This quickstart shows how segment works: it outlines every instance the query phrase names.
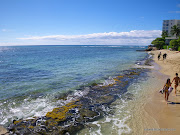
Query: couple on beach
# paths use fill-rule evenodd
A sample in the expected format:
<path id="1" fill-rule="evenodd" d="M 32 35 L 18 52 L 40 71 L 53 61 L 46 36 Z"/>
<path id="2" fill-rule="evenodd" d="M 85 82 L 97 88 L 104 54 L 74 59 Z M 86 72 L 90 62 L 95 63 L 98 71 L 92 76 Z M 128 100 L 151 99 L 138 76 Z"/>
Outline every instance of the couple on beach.
<path id="1" fill-rule="evenodd" d="M 163 53 L 163 60 L 165 60 L 167 56 L 166 52 L 164 55 Z M 161 51 L 158 55 L 158 60 L 160 60 L 161 55 Z"/>
<path id="2" fill-rule="evenodd" d="M 175 82 L 175 93 L 176 95 L 176 90 L 178 86 L 178 85 L 180 82 L 180 78 L 178 77 L 178 73 L 176 73 L 176 77 L 174 77 L 174 78 L 171 83 L 169 78 L 168 77 L 167 81 L 164 86 L 163 89 L 165 93 L 165 100 L 168 101 L 168 98 L 170 93 L 173 89 L 171 86 L 171 85 L 173 82 L 174 80 Z"/>

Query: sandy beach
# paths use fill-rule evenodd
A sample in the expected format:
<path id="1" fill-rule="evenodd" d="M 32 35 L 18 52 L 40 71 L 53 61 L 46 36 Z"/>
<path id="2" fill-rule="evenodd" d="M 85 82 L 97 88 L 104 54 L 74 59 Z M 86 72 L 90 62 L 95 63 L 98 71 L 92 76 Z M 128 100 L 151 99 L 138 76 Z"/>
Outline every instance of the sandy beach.
<path id="1" fill-rule="evenodd" d="M 149 117 L 152 117 L 156 121 L 158 125 L 146 124 L 150 126 L 148 127 L 144 127 L 145 129 L 144 134 L 157 135 L 155 134 L 168 135 L 176 135 L 180 134 L 180 86 L 177 89 L 177 93 L 176 95 L 174 90 L 173 90 L 169 97 L 169 101 L 167 103 L 164 98 L 164 94 L 162 94 L 158 93 L 160 89 L 162 89 L 163 86 L 168 78 L 172 79 L 171 80 L 175 77 L 175 73 L 179 73 L 179 77 L 180 75 L 180 52 L 175 51 L 163 50 L 159 50 L 150 52 L 154 54 L 153 60 L 161 67 L 156 71 L 159 71 L 166 76 L 163 77 L 159 75 L 156 75 L 156 80 L 160 79 L 164 81 L 164 84 L 157 84 L 156 88 L 155 88 L 150 96 L 152 97 L 147 103 L 144 108 L 146 112 L 147 112 Z M 161 51 L 162 54 L 167 53 L 167 59 L 163 61 L 162 56 L 161 54 L 161 58 L 158 62 L 157 56 Z M 174 83 L 173 81 L 172 87 L 174 88 Z"/>

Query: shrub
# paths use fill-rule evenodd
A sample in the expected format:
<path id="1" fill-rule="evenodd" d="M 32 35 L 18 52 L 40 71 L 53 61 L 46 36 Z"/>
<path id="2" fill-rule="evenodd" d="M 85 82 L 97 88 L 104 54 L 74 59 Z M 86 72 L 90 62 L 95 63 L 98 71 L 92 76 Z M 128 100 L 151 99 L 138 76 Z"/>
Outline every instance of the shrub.
<path id="1" fill-rule="evenodd" d="M 163 49 L 167 49 L 167 45 L 165 45 L 164 44 Z"/>
<path id="2" fill-rule="evenodd" d="M 163 38 L 157 38 L 150 43 L 154 45 L 159 49 L 162 49 L 165 44 L 165 39 Z"/>
<path id="3" fill-rule="evenodd" d="M 178 48 L 178 51 L 180 51 L 180 45 Z"/>
<path id="4" fill-rule="evenodd" d="M 170 46 L 174 47 L 171 49 L 176 50 L 178 50 L 179 44 L 178 46 L 178 41 L 174 39 L 175 40 L 171 40 L 170 42 Z"/>
<path id="5" fill-rule="evenodd" d="M 168 48 L 169 50 L 171 48 L 172 50 L 173 46 L 169 45 Z"/>

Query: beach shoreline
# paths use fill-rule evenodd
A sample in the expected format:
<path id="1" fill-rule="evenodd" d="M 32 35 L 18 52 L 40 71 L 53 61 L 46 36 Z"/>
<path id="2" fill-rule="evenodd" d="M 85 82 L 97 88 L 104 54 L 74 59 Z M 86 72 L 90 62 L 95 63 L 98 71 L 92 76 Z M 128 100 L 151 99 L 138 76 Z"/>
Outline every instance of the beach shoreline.
<path id="1" fill-rule="evenodd" d="M 107 133 L 112 131 L 114 134 L 125 133 L 129 133 L 129 128 L 125 122 L 126 118 L 132 114 L 128 114 L 128 108 L 122 108 L 128 102 L 134 99 L 134 93 L 140 91 L 135 88 L 133 93 L 126 93 L 128 87 L 132 83 L 147 77 L 147 72 L 149 72 L 149 69 L 136 67 L 138 65 L 142 65 L 142 67 L 144 62 L 148 56 L 146 52 L 142 52 L 140 53 L 135 51 L 137 47 L 133 48 L 129 47 L 124 48 L 129 52 L 124 54 L 119 52 L 125 51 L 122 47 L 115 49 L 120 51 L 113 53 L 113 58 L 111 55 L 111 59 L 108 58 L 107 60 L 112 60 L 113 63 L 110 65 L 114 65 L 114 72 L 107 72 L 107 68 L 102 74 L 106 73 L 102 79 L 103 83 L 101 81 L 99 85 L 97 81 L 97 83 L 87 84 L 87 88 L 85 85 L 79 86 L 77 90 L 74 91 L 74 93 L 66 94 L 61 96 L 59 93 L 55 97 L 55 101 L 51 102 L 51 96 L 47 106 L 45 108 L 39 111 L 38 108 L 41 108 L 41 104 L 47 101 L 48 100 L 38 100 L 40 99 L 44 99 L 44 97 L 37 97 L 31 101 L 23 99 L 22 104 L 16 109 L 16 105 L 11 112 L 15 109 L 19 110 L 14 113 L 10 113 L 8 121 L 5 124 L 6 117 L 2 118 L 2 124 L 8 131 L 12 129 L 20 129 L 17 127 L 22 127 L 26 126 L 27 128 L 21 130 L 24 132 L 27 130 L 34 131 L 40 126 L 35 125 L 41 125 L 42 121 L 42 126 L 46 124 L 46 127 L 51 124 L 48 120 L 56 119 L 55 123 L 57 126 L 57 121 L 62 121 L 66 122 L 66 118 L 69 123 L 73 122 L 72 123 L 72 127 L 68 126 L 72 129 L 70 132 L 74 132 L 73 130 L 81 130 L 77 128 L 72 128 L 74 122 L 73 118 L 76 118 L 78 123 L 80 123 L 77 127 L 83 128 L 84 123 L 88 121 L 86 120 L 92 121 L 92 118 L 100 123 L 93 122 L 94 128 L 87 131 L 88 133 L 97 132 Z M 113 124 L 112 130 L 106 130 L 102 129 L 102 131 L 96 128 L 100 124 L 105 127 L 109 124 L 110 126 Z M 63 111 L 63 118 L 56 115 L 56 111 L 60 110 L 65 107 L 65 111 Z M 35 115 L 29 113 L 33 112 L 33 108 L 31 108 L 31 103 L 37 103 L 40 104 L 36 107 L 36 104 L 33 104 L 36 108 Z M 53 87 L 62 85 L 61 83 L 57 83 L 57 78 L 54 79 L 55 83 L 50 83 Z M 81 48 L 74 48 L 81 50 L 93 50 L 95 49 L 85 47 Z M 78 97 L 82 100 L 75 102 L 69 102 L 73 99 Z M 105 122 L 101 124 L 100 117 L 105 115 Z M 28 112 L 24 108 L 21 114 L 18 111 L 25 107 L 28 111 Z M 65 119 L 65 114 L 69 108 L 70 110 Z M 4 109 L 8 115 L 8 107 L 6 111 L 4 106 Z M 24 114 L 30 115 L 27 118 Z M 39 113 L 40 112 L 44 112 L 45 109 L 45 114 Z M 83 117 L 78 117 L 81 113 Z M 113 118 L 109 122 L 109 117 Z M 119 62 L 114 63 L 115 59 Z M 48 122 L 44 123 L 45 118 Z M 67 131 L 67 129 L 64 125 L 65 130 L 63 131 Z M 99 50 L 95 48 L 98 54 Z M 111 71 L 112 70 L 113 66 L 110 66 Z M 43 74 L 47 75 L 46 74 L 43 69 Z M 51 130 L 52 126 L 47 128 Z M 80 78 L 76 78 L 81 82 Z M 117 102 L 113 102 L 118 98 Z M 50 64 L 48 63 L 41 62 L 45 64 Z M 17 120 L 13 123 L 12 122 L 13 120 Z M 97 78 L 91 77 L 95 80 Z M 51 71 L 50 69 L 47 68 L 47 70 Z M 110 50 L 108 47 L 106 50 Z M 95 61 L 94 57 L 92 60 Z M 114 118 L 114 113 L 115 115 L 116 118 Z M 55 48 L 56 53 L 57 48 Z M 60 47 L 59 51 L 62 49 Z M 56 67 L 55 69 L 60 69 Z M 55 71 L 56 76 L 58 76 Z M 113 103 L 111 106 L 111 101 Z M 68 104 L 71 103 L 71 106 Z M 116 127 L 116 130 L 113 128 Z M 109 65 L 109 61 L 107 64 Z M 53 114 L 53 118 L 51 117 Z M 36 80 L 33 81 L 36 82 Z M 47 103 L 44 104 L 47 105 Z M 99 117 L 99 119 L 96 118 Z M 63 128 L 60 129 L 63 130 Z"/>
<path id="2" fill-rule="evenodd" d="M 147 79 L 143 78 L 143 80 L 138 77 L 139 83 L 136 82 L 128 88 L 128 94 L 134 95 L 131 100 L 127 101 L 129 102 L 126 109 L 127 113 L 129 110 L 131 116 L 127 116 L 127 122 L 123 122 L 124 129 L 118 129 L 123 134 L 132 134 L 143 135 L 148 134 L 153 135 L 157 135 L 161 134 L 164 135 L 168 134 L 175 135 L 180 133 L 180 131 L 178 128 L 180 124 L 179 120 L 178 112 L 180 109 L 179 105 L 180 101 L 179 97 L 174 94 L 174 90 L 171 94 L 169 98 L 170 102 L 166 103 L 164 99 L 164 95 L 159 93 L 159 91 L 163 86 L 168 77 L 172 80 L 175 75 L 176 71 L 179 73 L 177 70 L 178 62 L 178 58 L 180 58 L 180 53 L 170 51 L 166 50 L 157 50 L 158 51 L 153 51 L 148 54 L 153 55 L 153 61 L 154 59 L 153 65 L 149 66 L 140 65 L 136 65 L 140 68 L 148 68 L 153 72 L 148 72 Z M 168 55 L 167 59 L 164 62 L 161 58 L 159 62 L 157 59 L 157 55 L 161 52 L 162 54 L 167 53 Z M 119 104 L 116 111 L 120 111 L 121 104 Z M 118 115 L 117 118 L 121 118 L 122 116 Z M 114 102 L 113 104 L 118 104 L 118 102 Z M 107 123 L 101 126 L 107 126 Z M 86 130 L 82 131 L 82 135 L 83 134 Z M 139 92 L 136 90 L 140 88 Z M 174 83 L 172 86 L 174 87 Z M 134 72 L 131 73 L 134 74 Z M 180 90 L 180 88 L 177 89 Z M 127 128 L 126 126 L 127 123 Z"/>
<path id="3" fill-rule="evenodd" d="M 180 116 L 178 112 L 180 111 L 180 87 L 177 88 L 177 94 L 175 94 L 174 89 L 172 92 L 169 97 L 169 101 L 167 103 L 164 98 L 164 94 L 159 94 L 159 90 L 163 88 L 163 86 L 168 78 L 172 79 L 171 80 L 175 77 L 175 73 L 180 73 L 180 53 L 175 51 L 163 50 L 158 50 L 150 52 L 154 55 L 153 56 L 154 63 L 159 65 L 160 67 L 159 69 L 155 69 L 157 73 L 156 74 L 155 78 L 156 76 L 157 82 L 159 78 L 165 82 L 157 85 L 155 89 L 152 89 L 152 93 L 150 94 L 151 98 L 146 104 L 144 108 L 148 115 L 154 119 L 157 123 L 159 125 L 154 125 L 154 126 L 149 122 L 151 121 L 147 121 L 149 126 L 150 127 L 145 127 L 144 132 L 144 134 L 159 135 L 170 135 L 168 134 L 175 135 L 180 134 L 180 128 L 179 130 L 180 122 Z M 157 57 L 160 52 L 162 54 L 167 53 L 167 59 L 165 60 L 162 59 L 162 55 L 161 54 L 161 59 L 158 61 Z M 159 71 L 162 75 L 163 76 L 159 75 L 158 74 Z M 174 87 L 174 82 L 172 85 L 173 89 Z"/>

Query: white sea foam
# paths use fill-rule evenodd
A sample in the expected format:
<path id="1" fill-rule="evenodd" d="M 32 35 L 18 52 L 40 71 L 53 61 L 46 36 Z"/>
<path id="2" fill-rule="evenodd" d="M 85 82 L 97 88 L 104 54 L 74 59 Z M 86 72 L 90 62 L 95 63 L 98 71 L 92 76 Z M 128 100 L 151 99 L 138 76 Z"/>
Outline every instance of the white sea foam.
<path id="1" fill-rule="evenodd" d="M 102 135 L 101 130 L 101 123 L 100 125 L 98 121 L 95 121 L 91 123 L 95 125 L 99 128 L 97 130 L 92 132 L 92 133 L 89 134 L 92 135 Z"/>
<path id="2" fill-rule="evenodd" d="M 48 98 L 36 98 L 38 99 L 29 101 L 29 99 L 25 99 L 23 103 L 21 105 L 14 107 L 8 108 L 10 109 L 2 110 L 4 111 L 3 113 L 7 115 L 3 115 L 2 118 L 0 118 L 2 121 L 0 121 L 0 124 L 5 124 L 9 122 L 7 121 L 12 121 L 14 119 L 20 119 L 27 118 L 25 119 L 31 118 L 35 116 L 39 117 L 40 116 L 44 116 L 48 111 L 52 110 L 55 106 L 55 104 L 51 102 L 50 102 Z"/>
<path id="3" fill-rule="evenodd" d="M 133 67 L 138 68 L 145 68 L 150 69 L 154 69 L 154 66 L 148 66 L 135 64 L 135 66 Z"/>
<path id="4" fill-rule="evenodd" d="M 111 84 L 114 84 L 115 83 L 115 79 L 114 81 L 113 77 L 110 76 L 107 80 L 104 80 L 102 84 L 99 84 L 99 86 L 107 86 Z"/>
<path id="5" fill-rule="evenodd" d="M 76 100 L 79 99 L 79 98 L 84 96 L 88 94 L 90 89 L 89 87 L 85 87 L 85 89 L 83 90 L 75 90 L 71 95 L 70 93 L 67 97 L 67 100 L 59 100 L 60 103 L 58 104 L 64 105 L 68 103 Z"/>
<path id="6" fill-rule="evenodd" d="M 116 134 L 120 135 L 126 133 L 130 133 L 131 131 L 130 127 L 126 124 L 126 122 L 130 117 L 131 115 L 129 111 L 127 111 L 128 102 L 122 99 L 117 99 L 119 100 L 115 101 L 115 105 L 111 105 L 111 107 L 109 108 L 102 107 L 103 111 L 107 112 L 108 111 L 112 111 L 115 113 L 112 115 L 108 115 L 101 119 L 97 121 L 86 123 L 87 127 L 91 127 L 89 129 L 87 128 L 82 130 L 79 134 L 79 135 L 84 134 L 96 135 L 111 134 Z"/>
<path id="7" fill-rule="evenodd" d="M 14 119 L 28 119 L 34 117 L 34 116 L 37 117 L 45 116 L 47 112 L 51 111 L 56 107 L 62 106 L 68 103 L 76 100 L 83 96 L 87 95 L 90 89 L 89 87 L 85 87 L 85 89 L 83 90 L 76 90 L 71 94 L 67 96 L 67 100 L 57 100 L 56 102 L 52 102 L 50 98 L 48 96 L 43 98 L 38 98 L 34 100 L 33 100 L 29 98 L 24 99 L 24 100 L 21 105 L 15 107 L 11 107 L 11 105 L 9 105 L 9 109 L 8 110 L 6 109 L 0 111 L 0 114 L 5 114 L 7 115 L 3 115 L 1 119 L 0 117 L 0 124 L 2 124 L 3 125 L 8 123 L 8 121 L 12 121 Z M 12 102 L 12 104 L 15 104 L 15 102 Z M 6 103 L 5 101 L 4 105 Z"/>
<path id="8" fill-rule="evenodd" d="M 126 120 L 130 117 L 126 116 L 128 117 L 125 117 L 121 120 L 117 118 L 113 119 L 114 123 L 113 121 L 114 126 L 117 126 L 118 128 L 118 134 L 121 135 L 123 133 L 130 133 L 131 131 L 131 129 L 125 124 Z"/>

